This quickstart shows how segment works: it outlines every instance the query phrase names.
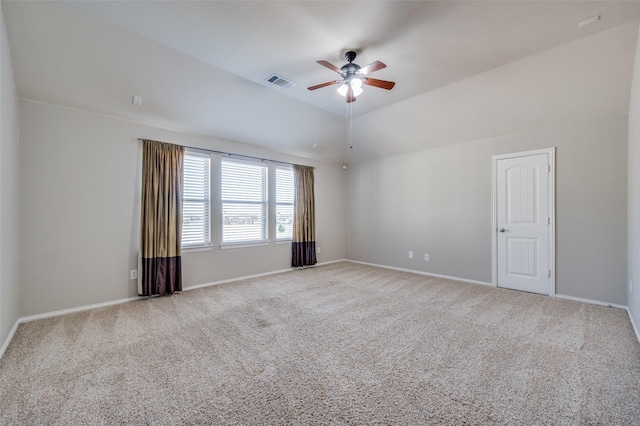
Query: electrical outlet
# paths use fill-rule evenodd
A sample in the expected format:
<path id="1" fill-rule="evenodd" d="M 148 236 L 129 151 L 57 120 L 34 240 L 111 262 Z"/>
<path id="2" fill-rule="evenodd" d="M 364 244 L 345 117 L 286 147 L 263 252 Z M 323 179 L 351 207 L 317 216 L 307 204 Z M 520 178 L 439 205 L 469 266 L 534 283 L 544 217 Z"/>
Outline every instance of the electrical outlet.
<path id="1" fill-rule="evenodd" d="M 130 279 L 133 280 L 137 279 L 137 273 L 138 271 L 134 269 L 135 270 L 130 270 Z"/>
<path id="2" fill-rule="evenodd" d="M 413 251 L 409 251 L 408 253 L 408 257 L 411 258 L 413 258 Z"/>
<path id="3" fill-rule="evenodd" d="M 427 261 L 431 260 L 430 259 L 430 258 L 429 254 L 425 254 L 424 256 L 424 260 Z"/>
<path id="4" fill-rule="evenodd" d="M 317 247 L 317 254 L 320 254 L 321 252 L 321 248 L 319 247 Z"/>

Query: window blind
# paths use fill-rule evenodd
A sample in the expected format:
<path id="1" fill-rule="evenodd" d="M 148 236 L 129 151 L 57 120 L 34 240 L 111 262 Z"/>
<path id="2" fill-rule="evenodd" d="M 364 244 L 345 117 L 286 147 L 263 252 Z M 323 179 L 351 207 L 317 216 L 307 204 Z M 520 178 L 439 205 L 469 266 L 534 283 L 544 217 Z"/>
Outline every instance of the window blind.
<path id="1" fill-rule="evenodd" d="M 293 171 L 291 167 L 276 167 L 276 239 L 281 240 L 292 239 L 293 229 L 293 222 L 294 182 Z"/>
<path id="2" fill-rule="evenodd" d="M 223 215 L 223 243 L 251 242 L 267 240 L 267 194 L 267 168 L 264 164 L 252 163 L 227 159 L 223 159 L 221 163 L 221 192 Z"/>
<path id="3" fill-rule="evenodd" d="M 210 229 L 210 155 L 202 154 L 196 152 L 186 151 L 184 156 L 183 167 L 183 214 L 182 237 L 182 247 L 189 248 L 187 247 L 207 246 L 211 244 Z"/>

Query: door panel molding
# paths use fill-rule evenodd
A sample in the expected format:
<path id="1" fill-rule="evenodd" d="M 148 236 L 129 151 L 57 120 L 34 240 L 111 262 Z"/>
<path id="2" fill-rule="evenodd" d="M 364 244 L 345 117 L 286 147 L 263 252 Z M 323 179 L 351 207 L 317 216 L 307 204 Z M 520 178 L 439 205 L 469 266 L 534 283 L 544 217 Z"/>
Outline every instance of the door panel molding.
<path id="1" fill-rule="evenodd" d="M 548 271 L 538 271 L 539 274 L 543 274 L 549 276 L 549 286 L 547 294 L 552 297 L 555 296 L 555 192 L 555 147 L 511 153 L 492 156 L 492 226 L 491 230 L 492 240 L 492 253 L 491 257 L 492 265 L 492 285 L 498 288 L 498 234 L 499 230 L 498 217 L 498 161 L 500 160 L 531 156 L 542 154 L 546 154 L 548 159 L 547 199 L 548 205 L 548 219 L 540 218 L 548 221 Z M 530 269 L 526 266 L 523 271 Z M 529 178 L 523 174 L 522 178 Z"/>

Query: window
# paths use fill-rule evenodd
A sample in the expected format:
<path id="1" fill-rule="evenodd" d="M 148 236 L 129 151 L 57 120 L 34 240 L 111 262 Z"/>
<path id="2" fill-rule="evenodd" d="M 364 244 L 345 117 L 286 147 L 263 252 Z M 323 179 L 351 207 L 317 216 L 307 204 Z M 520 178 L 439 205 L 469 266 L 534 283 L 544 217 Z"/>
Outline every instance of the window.
<path id="1" fill-rule="evenodd" d="M 184 170 L 182 242 L 182 247 L 185 248 L 211 245 L 210 228 L 210 156 L 192 151 L 185 151 L 183 165 Z"/>
<path id="2" fill-rule="evenodd" d="M 267 167 L 259 163 L 242 162 L 237 160 L 223 159 L 221 163 L 221 191 L 223 218 L 222 243 L 234 243 L 266 241 L 268 237 L 267 232 Z"/>
<path id="3" fill-rule="evenodd" d="M 276 167 L 276 240 L 285 240 L 292 239 L 293 223 L 294 180 L 293 175 L 293 171 L 291 167 Z"/>

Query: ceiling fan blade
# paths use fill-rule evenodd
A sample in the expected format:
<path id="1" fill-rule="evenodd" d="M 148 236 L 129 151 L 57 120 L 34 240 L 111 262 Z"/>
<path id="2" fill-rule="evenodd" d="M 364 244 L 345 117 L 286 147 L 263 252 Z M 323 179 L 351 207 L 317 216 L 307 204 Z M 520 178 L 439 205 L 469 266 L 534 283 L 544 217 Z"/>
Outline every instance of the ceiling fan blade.
<path id="1" fill-rule="evenodd" d="M 340 68 L 339 68 L 332 64 L 327 61 L 323 60 L 318 60 L 317 63 L 326 67 L 331 70 L 336 72 L 339 73 L 341 72 Z"/>
<path id="2" fill-rule="evenodd" d="M 341 81 L 337 80 L 335 81 L 331 81 L 313 86 L 309 87 L 308 86 L 308 90 L 314 90 L 332 85 L 336 84 L 340 82 Z"/>
<path id="3" fill-rule="evenodd" d="M 376 87 L 382 88 L 387 90 L 391 90 L 395 85 L 395 82 L 389 81 L 370 78 L 366 78 L 363 82 L 367 85 L 370 85 Z"/>
<path id="4" fill-rule="evenodd" d="M 349 86 L 348 84 L 348 89 L 346 95 L 346 101 L 347 103 L 351 103 L 356 101 L 356 97 L 354 95 L 353 89 L 350 84 Z"/>
<path id="5" fill-rule="evenodd" d="M 386 66 L 385 64 L 379 61 L 376 61 L 360 69 L 359 71 L 362 75 L 366 75 L 373 72 L 387 67 Z"/>

